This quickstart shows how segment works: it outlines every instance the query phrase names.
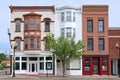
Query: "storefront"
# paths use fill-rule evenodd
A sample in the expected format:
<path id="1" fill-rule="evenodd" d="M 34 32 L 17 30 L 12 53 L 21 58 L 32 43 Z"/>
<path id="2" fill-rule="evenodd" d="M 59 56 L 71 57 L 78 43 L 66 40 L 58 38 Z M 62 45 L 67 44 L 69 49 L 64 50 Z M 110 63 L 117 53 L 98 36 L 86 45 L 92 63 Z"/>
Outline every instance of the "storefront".
<path id="1" fill-rule="evenodd" d="M 109 66 L 110 68 L 109 63 L 109 56 L 107 55 L 83 55 L 82 61 L 83 63 L 83 75 L 109 75 Z"/>

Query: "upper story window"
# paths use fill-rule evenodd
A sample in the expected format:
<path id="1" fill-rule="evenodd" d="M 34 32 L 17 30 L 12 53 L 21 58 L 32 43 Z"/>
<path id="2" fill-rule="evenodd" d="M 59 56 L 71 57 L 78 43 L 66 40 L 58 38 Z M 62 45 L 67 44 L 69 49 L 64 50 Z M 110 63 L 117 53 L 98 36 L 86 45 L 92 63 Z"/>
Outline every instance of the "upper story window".
<path id="1" fill-rule="evenodd" d="M 75 21 L 75 12 L 73 12 L 73 21 Z"/>
<path id="2" fill-rule="evenodd" d="M 61 15 L 61 21 L 64 21 L 64 12 L 62 12 Z"/>
<path id="3" fill-rule="evenodd" d="M 25 19 L 25 28 L 23 29 L 28 30 L 28 19 Z"/>
<path id="4" fill-rule="evenodd" d="M 71 37 L 71 32 L 72 34 L 71 30 L 71 27 L 67 27 L 66 30 L 66 37 Z"/>
<path id="5" fill-rule="evenodd" d="M 16 32 L 20 32 L 21 26 L 21 21 L 20 20 L 16 20 Z"/>
<path id="6" fill-rule="evenodd" d="M 46 20 L 45 23 L 45 32 L 50 32 L 50 20 Z"/>
<path id="7" fill-rule="evenodd" d="M 88 38 L 87 41 L 87 50 L 93 50 L 93 38 Z"/>
<path id="8" fill-rule="evenodd" d="M 20 50 L 20 45 L 21 39 L 17 38 L 16 40 L 15 38 L 15 41 L 17 44 L 16 50 Z"/>
<path id="9" fill-rule="evenodd" d="M 98 44 L 99 50 L 104 50 L 104 38 L 99 38 L 99 43 Z"/>
<path id="10" fill-rule="evenodd" d="M 34 30 L 34 19 L 32 18 L 30 18 L 30 30 Z"/>
<path id="11" fill-rule="evenodd" d="M 36 19 L 36 30 L 40 30 L 40 19 Z"/>
<path id="12" fill-rule="evenodd" d="M 93 20 L 87 20 L 87 32 L 93 32 Z"/>
<path id="13" fill-rule="evenodd" d="M 71 12 L 66 12 L 66 21 L 71 21 Z"/>
<path id="14" fill-rule="evenodd" d="M 64 37 L 65 32 L 64 28 L 61 28 L 61 35 L 63 35 Z"/>
<path id="15" fill-rule="evenodd" d="M 98 20 L 98 32 L 104 32 L 104 20 Z"/>

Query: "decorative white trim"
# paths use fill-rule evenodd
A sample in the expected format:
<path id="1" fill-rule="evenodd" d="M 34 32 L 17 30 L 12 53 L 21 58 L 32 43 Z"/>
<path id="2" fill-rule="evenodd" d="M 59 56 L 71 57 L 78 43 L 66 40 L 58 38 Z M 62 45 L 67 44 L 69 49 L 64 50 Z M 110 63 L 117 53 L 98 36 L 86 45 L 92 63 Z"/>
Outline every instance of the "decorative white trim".
<path id="1" fill-rule="evenodd" d="M 120 38 L 120 36 L 107 36 L 110 38 Z"/>

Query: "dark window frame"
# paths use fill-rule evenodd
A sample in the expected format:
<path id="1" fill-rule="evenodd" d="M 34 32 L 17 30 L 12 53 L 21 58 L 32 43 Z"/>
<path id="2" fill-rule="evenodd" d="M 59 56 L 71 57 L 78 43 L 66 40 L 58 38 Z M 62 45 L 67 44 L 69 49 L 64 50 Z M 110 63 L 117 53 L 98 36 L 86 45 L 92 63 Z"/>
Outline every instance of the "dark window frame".
<path id="1" fill-rule="evenodd" d="M 87 50 L 93 51 L 94 49 L 94 42 L 93 38 L 88 38 L 87 41 Z M 91 45 L 91 49 L 89 48 Z"/>
<path id="2" fill-rule="evenodd" d="M 103 38 L 99 38 L 98 43 L 98 50 L 105 50 L 105 39 Z M 100 42 L 101 41 L 103 42 Z"/>
<path id="3" fill-rule="evenodd" d="M 104 32 L 104 20 L 99 20 L 98 21 L 98 32 Z M 102 25 L 101 26 L 101 21 L 102 21 Z"/>
<path id="4" fill-rule="evenodd" d="M 87 32 L 93 32 L 93 20 L 91 19 L 92 20 L 87 20 Z"/>

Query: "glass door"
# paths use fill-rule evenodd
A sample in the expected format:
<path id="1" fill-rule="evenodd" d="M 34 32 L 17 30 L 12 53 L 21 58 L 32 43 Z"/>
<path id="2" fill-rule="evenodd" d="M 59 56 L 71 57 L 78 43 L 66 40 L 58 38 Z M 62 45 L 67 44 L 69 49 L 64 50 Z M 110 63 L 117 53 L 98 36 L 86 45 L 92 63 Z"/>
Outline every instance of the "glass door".
<path id="1" fill-rule="evenodd" d="M 94 74 L 98 74 L 98 70 L 99 72 L 98 68 L 98 64 L 94 64 Z"/>
<path id="2" fill-rule="evenodd" d="M 37 72 L 37 63 L 30 62 L 29 65 L 29 72 L 31 73 L 33 73 Z"/>

